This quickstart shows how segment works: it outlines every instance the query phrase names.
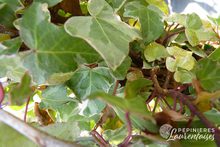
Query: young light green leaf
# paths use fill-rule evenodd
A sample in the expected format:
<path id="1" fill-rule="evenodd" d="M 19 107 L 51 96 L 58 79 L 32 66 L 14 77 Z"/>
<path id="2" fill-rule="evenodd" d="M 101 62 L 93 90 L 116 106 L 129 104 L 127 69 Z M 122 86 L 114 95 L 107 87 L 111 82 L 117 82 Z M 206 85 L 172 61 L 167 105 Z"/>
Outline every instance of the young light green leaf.
<path id="1" fill-rule="evenodd" d="M 186 83 L 192 83 L 192 80 L 195 79 L 195 75 L 190 71 L 184 69 L 178 68 L 176 72 L 174 74 L 174 79 L 178 82 L 185 84 Z"/>
<path id="2" fill-rule="evenodd" d="M 218 41 L 218 37 L 216 33 L 211 29 L 203 28 L 196 30 L 196 34 L 200 42 L 201 41 Z"/>
<path id="3" fill-rule="evenodd" d="M 71 78 L 68 83 L 69 88 L 74 92 L 76 96 L 80 98 L 81 100 L 86 99 L 88 95 L 89 95 L 93 92 L 99 91 L 103 91 L 107 93 L 108 93 L 112 85 L 114 84 L 115 80 L 111 74 L 109 68 L 104 67 L 100 67 L 92 68 L 92 69 L 88 67 L 81 67 L 77 70 L 76 70 Z"/>
<path id="4" fill-rule="evenodd" d="M 213 30 L 201 28 L 197 30 L 193 29 L 186 29 L 185 32 L 187 38 L 189 42 L 192 46 L 195 46 L 199 44 L 199 42 L 204 41 L 217 41 L 218 39 L 215 33 L 214 31 L 213 33 Z"/>
<path id="5" fill-rule="evenodd" d="M 121 64 L 128 54 L 129 48 L 129 43 L 135 39 L 140 38 L 140 37 L 136 30 L 135 30 L 123 22 L 114 14 L 113 10 L 108 3 L 102 0 L 90 0 L 88 5 L 88 9 L 91 15 L 87 17 L 73 17 L 68 20 L 65 24 L 65 30 L 72 36 L 81 38 L 88 42 L 102 57 L 106 62 L 108 66 L 114 70 Z"/>
<path id="6" fill-rule="evenodd" d="M 208 58 L 203 58 L 205 59 L 200 60 L 197 65 L 195 70 L 196 76 L 199 81 L 201 85 L 206 91 L 213 92 L 220 89 L 220 77 L 219 72 L 220 74 L 220 65 L 219 61 L 214 61 Z"/>
<path id="7" fill-rule="evenodd" d="M 47 82 L 52 85 L 57 85 L 65 83 L 67 81 L 72 77 L 73 73 L 74 72 L 70 72 L 66 73 L 57 73 L 53 74 L 49 77 Z"/>
<path id="8" fill-rule="evenodd" d="M 188 29 L 192 29 L 196 30 L 201 28 L 202 26 L 202 22 L 200 18 L 196 13 L 191 13 L 193 14 L 188 14 L 186 18 L 186 28 Z"/>
<path id="9" fill-rule="evenodd" d="M 139 19 L 141 26 L 142 37 L 143 37 L 145 43 L 147 44 L 157 39 L 163 32 L 164 31 L 162 19 L 160 15 L 156 12 L 143 5 L 139 2 L 133 1 L 135 2 L 131 2 L 126 5 L 125 8 L 124 16 L 127 17 L 135 18 L 139 18 Z"/>
<path id="10" fill-rule="evenodd" d="M 185 34 L 189 42 L 192 46 L 195 46 L 199 44 L 199 42 L 200 42 L 195 30 L 190 29 L 186 29 L 185 32 Z"/>
<path id="11" fill-rule="evenodd" d="M 176 71 L 178 69 L 176 68 L 181 68 L 185 69 L 189 71 L 189 70 L 193 69 L 194 65 L 195 65 L 195 61 L 196 61 L 192 55 L 192 52 L 188 51 L 187 51 L 176 46 L 172 46 L 174 47 L 168 47 L 167 50 L 170 55 L 174 57 L 167 57 L 166 60 L 166 67 L 172 72 Z"/>
<path id="12" fill-rule="evenodd" d="M 147 61 L 150 62 L 157 60 L 161 60 L 159 59 L 164 58 L 168 56 L 169 56 L 169 55 L 165 47 L 155 42 L 154 42 L 152 43 L 151 43 L 147 46 L 146 47 L 144 51 L 144 55 Z"/>
<path id="13" fill-rule="evenodd" d="M 165 19 L 170 22 L 175 22 L 180 24 L 184 26 L 185 28 L 185 34 L 189 42 L 192 46 L 195 46 L 199 44 L 199 42 L 203 41 L 207 41 L 210 40 L 215 41 L 217 40 L 216 35 L 213 31 L 214 30 L 205 28 L 205 26 L 202 22 L 198 15 L 194 13 L 190 14 L 186 14 L 188 15 L 182 14 L 175 14 L 170 16 Z"/>
<path id="14" fill-rule="evenodd" d="M 20 24 L 20 34 L 22 39 L 27 46 L 32 49 L 32 53 L 28 56 L 33 56 L 30 58 L 26 57 L 25 64 L 29 64 L 28 62 L 32 62 L 35 66 L 27 66 L 33 75 L 34 73 L 34 67 L 38 67 L 39 69 L 43 71 L 36 75 L 37 76 L 42 73 L 46 79 L 51 75 L 55 73 L 62 73 L 69 72 L 77 68 L 77 63 L 92 62 L 97 61 L 99 57 L 97 53 L 84 41 L 80 39 L 72 37 L 66 33 L 62 26 L 57 26 L 49 22 L 50 17 L 48 9 L 46 4 L 34 3 L 25 11 Z M 34 59 L 34 57 L 35 62 L 29 61 Z"/>
<path id="15" fill-rule="evenodd" d="M 208 16 L 209 20 L 212 20 L 210 21 L 216 25 L 220 25 L 220 17 L 215 18 L 210 16 Z"/>
<path id="16" fill-rule="evenodd" d="M 150 5 L 154 5 L 154 6 L 159 8 L 164 14 L 168 15 L 169 14 L 169 10 L 168 6 L 165 1 L 166 0 L 146 0 Z"/>
<path id="17" fill-rule="evenodd" d="M 169 22 L 175 22 L 181 25 L 186 26 L 186 20 L 187 16 L 185 14 L 181 14 L 175 13 L 171 15 L 166 18 L 165 20 Z"/>

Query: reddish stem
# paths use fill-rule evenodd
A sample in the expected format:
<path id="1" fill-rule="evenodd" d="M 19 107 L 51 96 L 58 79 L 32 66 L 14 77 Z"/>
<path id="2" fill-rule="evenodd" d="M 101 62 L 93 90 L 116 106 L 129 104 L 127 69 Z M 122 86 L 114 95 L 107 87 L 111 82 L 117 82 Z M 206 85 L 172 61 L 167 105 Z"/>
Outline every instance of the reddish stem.
<path id="1" fill-rule="evenodd" d="M 124 140 L 119 146 L 120 147 L 127 147 L 129 143 L 132 138 L 132 124 L 130 118 L 130 114 L 131 113 L 127 112 L 125 113 L 125 117 L 127 124 L 128 135 L 127 136 Z"/>
<path id="2" fill-rule="evenodd" d="M 117 79 L 115 86 L 114 87 L 113 94 L 111 95 L 115 96 L 116 95 L 119 84 L 119 81 Z"/>
<path id="3" fill-rule="evenodd" d="M 174 98 L 174 102 L 173 109 L 175 112 L 177 103 L 177 98 L 175 96 Z"/>
<path id="4" fill-rule="evenodd" d="M 146 104 L 149 104 L 152 99 L 155 98 L 156 90 L 155 88 L 151 95 L 146 101 Z"/>
<path id="5" fill-rule="evenodd" d="M 99 133 L 95 130 L 93 130 L 92 132 L 91 130 L 91 134 L 95 137 L 93 138 L 97 138 L 97 142 L 99 143 L 100 147 L 105 147 L 109 146 L 109 144 Z"/>
<path id="6" fill-rule="evenodd" d="M 159 98 L 156 98 L 154 107 L 152 112 L 155 113 L 156 108 L 159 101 Z"/>
<path id="7" fill-rule="evenodd" d="M 173 90 L 169 90 L 168 93 L 173 97 L 179 98 L 180 101 L 188 107 L 193 115 L 196 115 L 207 128 L 214 128 L 215 131 L 211 133 L 215 134 L 214 135 L 215 141 L 218 147 L 219 145 L 220 147 L 220 131 L 219 129 L 215 127 L 215 125 L 211 122 L 198 110 L 196 106 L 189 101 L 189 100 L 193 98 L 189 97 L 191 96 L 185 95 L 177 91 Z"/>
<path id="8" fill-rule="evenodd" d="M 169 109 L 173 109 L 171 107 L 165 98 L 163 96 L 161 97 L 162 99 L 168 107 Z"/>
<path id="9" fill-rule="evenodd" d="M 30 95 L 27 99 L 26 106 L 25 107 L 24 120 L 25 124 L 27 121 L 27 115 L 28 107 L 30 100 Z"/>
<path id="10" fill-rule="evenodd" d="M 195 116 L 196 115 L 192 114 L 191 115 L 186 125 L 187 129 L 188 128 L 190 127 L 193 120 Z"/>
<path id="11" fill-rule="evenodd" d="M 180 108 L 179 112 L 182 113 L 183 111 L 183 103 L 180 101 L 179 100 Z"/>

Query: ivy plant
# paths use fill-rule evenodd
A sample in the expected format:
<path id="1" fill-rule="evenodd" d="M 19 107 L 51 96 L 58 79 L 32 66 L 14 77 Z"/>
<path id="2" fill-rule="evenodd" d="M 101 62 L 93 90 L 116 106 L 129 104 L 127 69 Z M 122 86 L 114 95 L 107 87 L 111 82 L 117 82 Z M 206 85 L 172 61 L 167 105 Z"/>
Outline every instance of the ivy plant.
<path id="1" fill-rule="evenodd" d="M 219 18 L 208 17 L 206 20 L 202 20 L 197 13 L 187 14 L 169 14 L 169 10 L 164 0 L 34 0 L 0 0 L 0 137 L 0 146 L 14 147 L 18 145 L 31 147 L 40 146 L 56 146 L 60 147 L 79 146 L 100 146 L 104 147 L 117 146 L 121 147 L 134 146 L 200 146 L 220 146 L 220 132 L 219 128 L 220 122 L 220 47 Z M 187 139 L 180 138 L 169 140 L 160 131 L 166 124 L 174 128 L 200 128 L 213 129 L 206 135 L 212 135 L 213 139 Z"/>

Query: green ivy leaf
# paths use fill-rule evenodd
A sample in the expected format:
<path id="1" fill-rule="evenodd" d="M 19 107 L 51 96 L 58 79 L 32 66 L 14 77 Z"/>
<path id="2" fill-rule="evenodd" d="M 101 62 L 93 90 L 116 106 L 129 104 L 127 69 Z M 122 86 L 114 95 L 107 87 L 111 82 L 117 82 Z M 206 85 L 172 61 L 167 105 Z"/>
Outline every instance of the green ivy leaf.
<path id="1" fill-rule="evenodd" d="M 127 135 L 127 131 L 125 127 L 120 127 L 122 128 L 119 128 L 115 130 L 109 130 L 111 129 L 106 130 L 103 132 L 103 136 L 106 138 L 108 138 L 112 145 L 113 145 L 117 146 L 118 144 L 118 142 L 122 142 L 126 136 Z"/>
<path id="2" fill-rule="evenodd" d="M 199 56 L 205 58 L 203 57 L 207 57 L 207 56 L 206 52 L 202 49 L 197 47 L 193 47 L 189 45 L 186 45 L 193 53 Z"/>
<path id="3" fill-rule="evenodd" d="M 13 22 L 15 19 L 14 11 L 13 10 L 8 4 L 3 2 L 3 4 L 0 0 L 0 19 L 1 17 L 0 22 L 0 24 L 4 25 L 5 27 L 12 28 L 13 26 Z"/>
<path id="4" fill-rule="evenodd" d="M 14 56 L 0 56 L 0 77 L 7 77 L 13 81 L 15 82 L 19 82 L 21 78 L 24 74 L 26 70 L 22 65 L 22 62 L 19 56 L 18 56 L 12 55 Z"/>
<path id="5" fill-rule="evenodd" d="M 169 56 L 169 55 L 165 47 L 155 42 L 154 42 L 152 43 L 151 43 L 147 46 L 146 47 L 144 51 L 144 55 L 147 61 L 150 62 L 157 60 L 161 60 L 159 59 L 164 58 L 168 56 Z"/>
<path id="6" fill-rule="evenodd" d="M 195 71 L 197 79 L 200 81 L 202 88 L 210 92 L 213 92 L 220 89 L 220 75 L 219 77 L 220 69 L 220 65 L 219 61 L 214 61 L 208 58 L 203 58 L 205 59 L 200 60 L 197 65 Z"/>
<path id="7" fill-rule="evenodd" d="M 127 17 L 135 18 L 136 20 L 138 17 L 141 25 L 142 38 L 143 37 L 145 43 L 147 44 L 155 40 L 160 37 L 160 36 L 163 32 L 164 31 L 162 19 L 160 15 L 156 12 L 143 5 L 139 2 L 133 1 L 135 2 L 131 2 L 126 5 L 125 8 L 124 16 Z"/>
<path id="8" fill-rule="evenodd" d="M 186 18 L 186 28 L 188 29 L 192 29 L 196 30 L 201 28 L 202 26 L 202 22 L 200 18 L 196 13 L 191 13 L 193 14 L 188 14 Z"/>
<path id="9" fill-rule="evenodd" d="M 18 37 L 13 39 L 7 40 L 5 41 L 0 43 L 0 55 L 7 55 L 16 54 L 18 51 L 22 43 L 20 37 Z"/>
<path id="10" fill-rule="evenodd" d="M 79 116 L 80 110 L 78 106 L 78 103 L 74 102 L 75 101 L 71 101 L 67 103 L 66 103 L 63 105 L 57 106 L 56 111 L 57 109 L 57 116 L 56 121 L 59 122 L 68 122 L 70 120 L 76 120 L 75 118 Z"/>
<path id="11" fill-rule="evenodd" d="M 145 78 L 139 78 L 139 79 L 132 81 L 127 81 L 125 88 L 125 98 L 126 98 L 130 99 L 135 97 L 139 95 L 140 95 L 141 97 L 142 93 L 147 92 L 149 91 L 152 85 L 152 81 L 149 80 Z"/>
<path id="12" fill-rule="evenodd" d="M 220 48 L 218 48 L 214 50 L 208 57 L 209 59 L 214 60 L 218 60 L 219 62 L 220 58 Z"/>
<path id="13" fill-rule="evenodd" d="M 213 108 L 213 109 L 206 112 L 204 114 L 208 120 L 212 122 L 217 125 L 220 125 L 220 121 L 219 117 L 220 119 L 219 115 L 220 117 L 220 112 L 216 109 Z"/>
<path id="14" fill-rule="evenodd" d="M 20 24 L 20 34 L 22 39 L 25 43 L 32 51 L 29 56 L 33 56 L 29 58 L 27 56 L 25 60 L 25 64 L 30 64 L 31 61 L 34 65 L 28 67 L 32 74 L 37 70 L 38 74 L 36 74 L 37 77 L 42 76 L 47 79 L 51 75 L 55 73 L 62 73 L 69 72 L 77 68 L 77 63 L 92 62 L 97 61 L 99 57 L 95 51 L 84 41 L 80 39 L 74 38 L 69 35 L 65 32 L 64 28 L 55 25 L 49 22 L 50 16 L 46 4 L 34 3 L 25 11 Z M 39 68 L 42 72 L 39 72 Z M 35 60 L 34 62 L 31 60 Z"/>
<path id="15" fill-rule="evenodd" d="M 2 3 L 6 3 L 11 9 L 15 11 L 16 10 L 19 8 L 20 4 L 19 0 L 0 0 L 0 4 L 2 1 Z"/>
<path id="16" fill-rule="evenodd" d="M 138 116 L 139 116 L 143 117 L 147 119 L 151 119 L 151 116 L 149 115 L 149 111 L 148 111 L 146 106 L 145 103 L 146 100 L 139 96 L 136 97 L 131 99 L 126 99 L 119 97 L 110 95 L 103 92 L 96 92 L 89 96 L 89 97 L 93 99 L 96 98 L 100 99 L 113 106 L 113 107 L 117 107 L 125 111 L 125 112 L 129 112 Z"/>
<path id="17" fill-rule="evenodd" d="M 25 73 L 25 74 L 22 78 L 20 83 L 10 89 L 9 93 L 11 102 L 13 103 L 11 104 L 22 105 L 24 103 L 27 98 L 31 96 L 33 92 L 31 88 L 31 78 L 29 74 L 27 73 Z"/>
<path id="18" fill-rule="evenodd" d="M 139 34 L 135 30 L 124 23 L 114 14 L 113 10 L 108 3 L 102 0 L 91 0 L 88 4 L 88 10 L 92 16 L 84 17 L 73 17 L 68 20 L 65 24 L 65 30 L 72 36 L 81 38 L 88 42 L 102 57 L 106 62 L 108 66 L 114 70 L 122 63 L 128 54 L 129 48 L 129 42 L 130 42 L 137 38 L 140 38 Z"/>
<path id="19" fill-rule="evenodd" d="M 30 72 L 32 76 L 34 82 L 40 85 L 41 84 L 45 84 L 48 76 L 47 72 L 41 69 L 39 66 L 37 58 L 34 54 L 29 54 L 31 55 L 26 55 L 24 59 L 23 58 L 23 63 L 25 68 L 29 69 Z"/>
<path id="20" fill-rule="evenodd" d="M 122 63 L 115 71 L 111 70 L 111 72 L 116 79 L 119 80 L 124 80 L 126 76 L 128 70 L 131 64 L 131 58 L 130 57 L 126 57 L 124 61 Z"/>
<path id="21" fill-rule="evenodd" d="M 84 101 L 83 105 L 85 106 L 83 110 L 82 111 L 84 116 L 88 116 L 88 117 L 92 116 L 96 114 L 100 114 L 105 107 L 106 106 L 105 103 L 104 103 L 101 101 L 97 99 L 91 99 L 93 100 L 88 100 Z"/>
<path id="22" fill-rule="evenodd" d="M 62 122 L 64 123 L 59 123 L 53 124 L 43 127 L 39 127 L 39 129 L 51 135 L 63 140 L 68 141 L 73 141 L 77 139 L 80 135 L 80 129 L 77 122 Z"/>
<path id="23" fill-rule="evenodd" d="M 116 11 L 120 11 L 118 9 L 122 7 L 127 1 L 128 0 L 107 0 L 107 1 Z"/>
<path id="24" fill-rule="evenodd" d="M 59 85 L 55 86 L 51 86 L 47 88 L 47 89 L 42 92 L 42 100 L 40 104 L 44 106 L 44 108 L 49 108 L 55 110 L 61 106 L 66 104 L 71 101 L 74 101 L 74 99 L 67 96 L 67 90 L 65 86 L 63 85 Z"/>
<path id="25" fill-rule="evenodd" d="M 158 129 L 154 120 L 150 119 L 145 119 L 135 115 L 136 114 L 131 114 L 130 117 L 132 124 L 134 127 L 140 130 L 145 131 L 145 130 L 156 133 L 158 132 Z M 115 110 L 117 114 L 122 121 L 126 123 L 125 112 L 122 110 L 118 108 L 115 109 Z"/>
<path id="26" fill-rule="evenodd" d="M 109 69 L 105 67 L 100 67 L 92 68 L 92 69 L 88 67 L 81 67 L 77 70 L 76 70 L 68 83 L 69 88 L 72 90 L 73 90 L 74 94 L 82 100 L 88 98 L 86 97 L 92 93 L 92 92 L 101 91 L 108 93 L 112 85 L 114 84 L 115 80 L 111 74 Z"/>

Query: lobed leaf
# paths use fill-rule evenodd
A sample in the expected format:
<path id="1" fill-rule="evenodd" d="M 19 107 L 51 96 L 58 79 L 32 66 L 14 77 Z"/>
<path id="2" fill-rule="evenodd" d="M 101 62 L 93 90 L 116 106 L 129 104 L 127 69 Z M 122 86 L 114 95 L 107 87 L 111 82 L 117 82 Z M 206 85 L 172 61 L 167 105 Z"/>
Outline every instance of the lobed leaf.
<path id="1" fill-rule="evenodd" d="M 208 58 L 203 58 L 205 59 L 200 60 L 197 65 L 195 71 L 197 79 L 200 81 L 202 88 L 203 88 L 208 91 L 212 92 L 220 89 L 220 78 L 219 74 L 220 70 L 220 65 L 219 61 L 214 61 Z"/>
<path id="2" fill-rule="evenodd" d="M 68 83 L 69 88 L 74 92 L 76 96 L 82 100 L 87 98 L 91 93 L 99 91 L 103 91 L 107 93 L 108 93 L 112 85 L 114 84 L 115 80 L 111 74 L 109 69 L 105 67 L 98 67 L 94 68 L 84 67 L 85 66 L 81 67 L 77 70 L 74 73 Z"/>
<path id="3" fill-rule="evenodd" d="M 138 18 L 140 22 L 141 26 L 141 31 L 143 39 L 146 44 L 148 44 L 153 41 L 160 37 L 160 36 L 163 32 L 164 31 L 162 19 L 160 15 L 156 12 L 143 5 L 139 2 L 134 1 L 129 3 L 125 6 L 125 10 L 124 15 L 125 17 Z"/>
<path id="4" fill-rule="evenodd" d="M 155 42 L 154 42 L 152 43 L 151 43 L 147 46 L 146 47 L 144 51 L 144 55 L 147 61 L 150 62 L 157 60 L 161 60 L 159 59 L 164 58 L 168 56 L 169 56 L 169 55 L 165 47 Z"/>
<path id="5" fill-rule="evenodd" d="M 74 37 L 78 37 L 83 39 L 89 43 L 101 56 L 104 59 L 108 66 L 114 70 L 121 65 L 124 60 L 128 54 L 129 48 L 129 43 L 135 39 L 140 38 L 138 32 L 120 20 L 118 16 L 114 14 L 113 10 L 108 3 L 102 0 L 91 0 L 88 4 L 88 10 L 91 16 L 83 17 L 82 16 L 78 17 L 73 17 L 68 20 L 67 21 L 64 26 L 67 32 Z"/>
<path id="6" fill-rule="evenodd" d="M 51 75 L 55 73 L 63 73 L 72 71 L 77 68 L 77 63 L 93 62 L 97 61 L 99 57 L 95 51 L 84 41 L 80 39 L 72 37 L 66 33 L 62 26 L 57 26 L 49 22 L 50 18 L 49 12 L 47 8 L 47 5 L 38 3 L 34 3 L 25 11 L 20 24 L 20 35 L 25 44 L 31 49 L 31 53 L 24 59 L 24 63 L 34 76 L 34 78 L 38 78 L 34 81 L 43 81 L 41 79 L 45 78 L 46 80 Z M 36 60 L 33 63 L 32 60 Z M 35 71 L 38 71 L 35 75 Z"/>

